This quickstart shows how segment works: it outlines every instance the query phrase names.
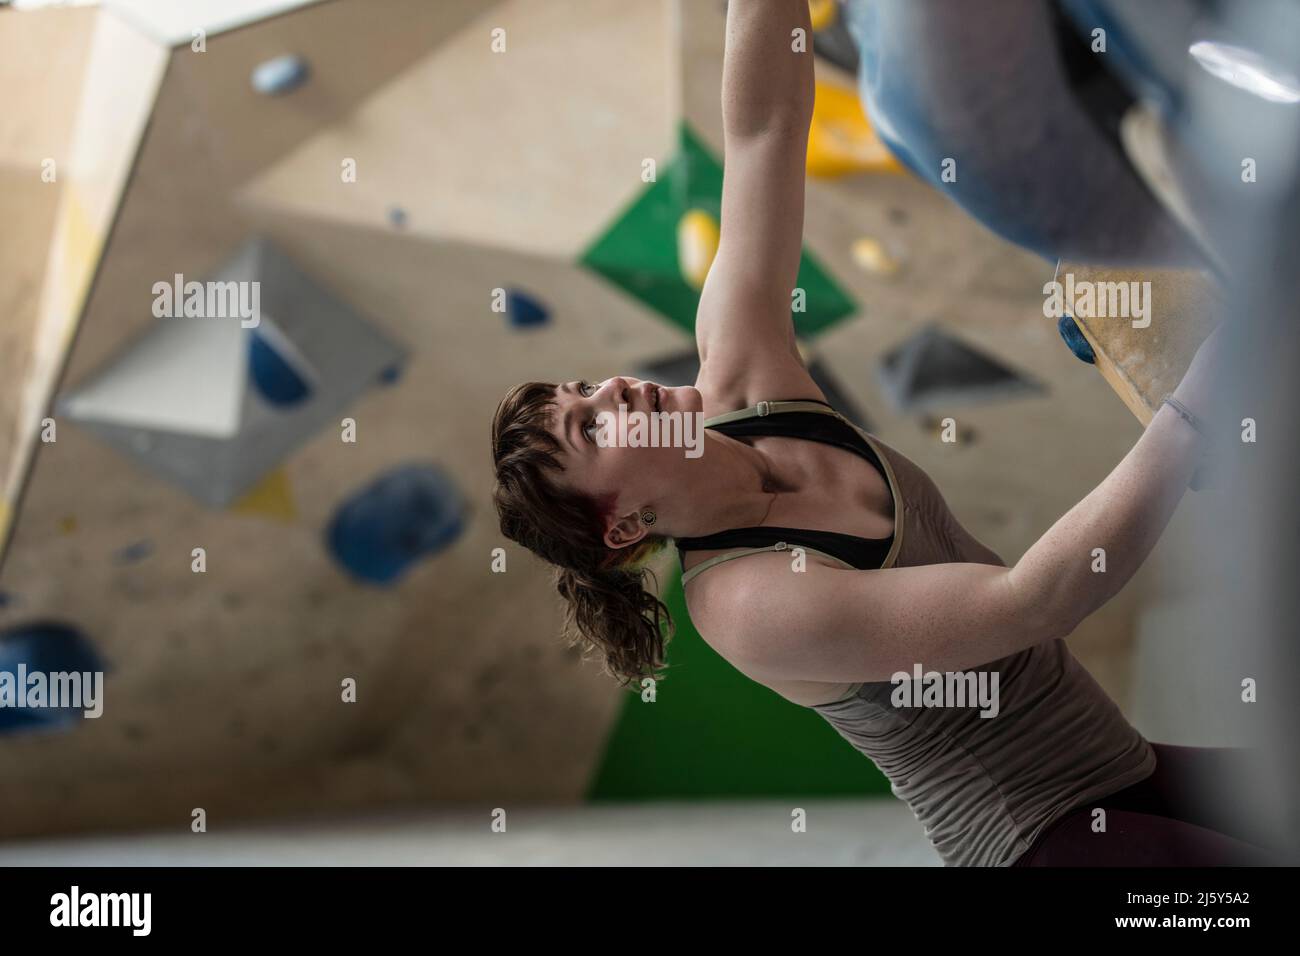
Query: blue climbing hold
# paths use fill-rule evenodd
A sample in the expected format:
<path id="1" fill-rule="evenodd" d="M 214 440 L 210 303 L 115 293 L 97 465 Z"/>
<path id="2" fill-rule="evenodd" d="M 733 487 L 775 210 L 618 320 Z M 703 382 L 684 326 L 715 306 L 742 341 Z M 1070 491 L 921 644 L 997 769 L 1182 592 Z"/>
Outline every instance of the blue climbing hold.
<path id="1" fill-rule="evenodd" d="M 287 54 L 260 63 L 251 73 L 251 83 L 256 91 L 264 95 L 281 95 L 293 91 L 305 82 L 310 72 L 307 61 L 299 55 Z"/>
<path id="2" fill-rule="evenodd" d="M 1095 354 L 1091 345 L 1081 331 L 1071 315 L 1063 314 L 1058 321 L 1058 330 L 1062 338 L 1076 357 L 1089 364 L 1095 364 Z"/>
<path id="3" fill-rule="evenodd" d="M 118 550 L 113 557 L 117 564 L 130 564 L 142 561 L 149 557 L 154 551 L 154 546 L 151 540 L 145 539 L 126 546 Z"/>
<path id="4" fill-rule="evenodd" d="M 528 294 L 516 289 L 512 289 L 507 291 L 507 317 L 511 325 L 516 328 L 530 328 L 544 325 L 550 320 L 550 311 L 536 299 Z"/>
<path id="5" fill-rule="evenodd" d="M 0 630 L 0 734 L 39 731 L 64 728 L 85 717 L 86 711 L 102 707 L 102 681 L 96 681 L 92 675 L 102 674 L 107 668 L 88 639 L 74 627 L 50 621 L 39 621 Z M 52 706 L 69 703 L 63 694 L 77 688 L 81 692 L 73 706 Z"/>
<path id="6" fill-rule="evenodd" d="M 465 503 L 450 478 L 437 468 L 426 465 L 406 465 L 386 473 L 345 501 L 336 513 L 326 532 L 328 546 L 335 559 L 349 572 L 361 581 L 385 585 L 394 583 L 418 561 L 447 548 L 465 528 Z"/>
<path id="7" fill-rule="evenodd" d="M 308 383 L 262 334 L 254 330 L 250 336 L 249 353 L 249 370 L 251 379 L 263 399 L 274 406 L 287 407 L 298 404 L 310 397 L 311 389 Z"/>

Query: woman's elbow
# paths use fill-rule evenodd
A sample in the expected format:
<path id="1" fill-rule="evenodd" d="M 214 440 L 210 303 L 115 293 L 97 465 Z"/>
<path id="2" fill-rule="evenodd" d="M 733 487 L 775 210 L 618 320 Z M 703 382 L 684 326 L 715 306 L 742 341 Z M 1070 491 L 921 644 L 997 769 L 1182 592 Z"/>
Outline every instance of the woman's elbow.
<path id="1" fill-rule="evenodd" d="M 1030 646 L 1066 637 L 1074 631 L 1086 615 L 1085 611 L 1060 588 L 1046 584 L 1037 586 L 1029 576 L 1019 573 L 1017 568 L 1008 569 L 1005 580 L 1011 595 L 1010 601 L 1014 617 L 1023 622 L 1025 643 Z"/>

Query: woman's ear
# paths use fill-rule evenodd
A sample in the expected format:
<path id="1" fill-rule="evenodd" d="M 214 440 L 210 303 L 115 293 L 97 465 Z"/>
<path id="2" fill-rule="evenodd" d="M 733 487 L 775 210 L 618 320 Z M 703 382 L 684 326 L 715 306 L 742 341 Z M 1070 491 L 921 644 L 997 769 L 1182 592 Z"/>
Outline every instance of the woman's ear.
<path id="1" fill-rule="evenodd" d="M 638 512 L 632 512 L 617 519 L 607 530 L 604 537 L 605 542 L 610 548 L 617 549 L 629 546 L 638 542 L 644 538 L 647 532 L 646 526 L 642 523 Z"/>

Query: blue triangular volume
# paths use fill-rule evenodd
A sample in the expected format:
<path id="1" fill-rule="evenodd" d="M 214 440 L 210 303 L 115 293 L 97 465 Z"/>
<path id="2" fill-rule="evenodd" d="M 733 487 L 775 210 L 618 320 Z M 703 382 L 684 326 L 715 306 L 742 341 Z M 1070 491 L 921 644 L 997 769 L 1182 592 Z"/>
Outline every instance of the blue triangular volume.
<path id="1" fill-rule="evenodd" d="M 511 325 L 516 328 L 530 328 L 544 325 L 549 321 L 550 315 L 549 310 L 536 298 L 518 289 L 510 289 L 507 294 L 507 317 Z"/>

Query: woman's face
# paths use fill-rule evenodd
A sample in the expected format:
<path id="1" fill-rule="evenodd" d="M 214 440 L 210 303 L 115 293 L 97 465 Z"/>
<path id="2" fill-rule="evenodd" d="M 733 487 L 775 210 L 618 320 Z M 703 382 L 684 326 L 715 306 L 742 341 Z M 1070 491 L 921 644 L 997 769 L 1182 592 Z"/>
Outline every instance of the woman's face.
<path id="1" fill-rule="evenodd" d="M 702 399 L 698 390 L 690 386 L 669 387 L 620 375 L 600 382 L 572 381 L 558 386 L 552 432 L 562 446 L 561 460 L 565 470 L 558 482 L 562 487 L 593 497 L 611 521 L 661 500 L 684 478 L 684 469 L 697 454 L 687 455 L 688 448 L 681 443 L 663 446 L 672 437 L 702 444 Z M 630 427 L 635 420 L 631 413 L 642 413 L 647 427 L 656 422 L 660 448 L 632 444 L 638 440 L 631 427 L 619 433 L 620 404 L 627 406 L 624 420 Z M 670 433 L 667 428 L 668 419 L 654 413 L 681 413 L 671 417 L 681 423 Z"/>

